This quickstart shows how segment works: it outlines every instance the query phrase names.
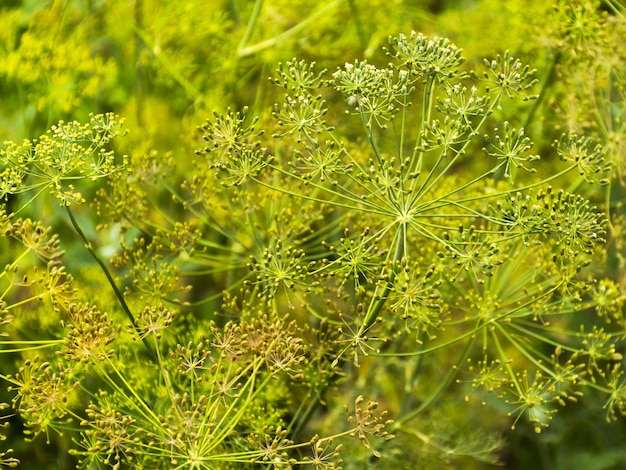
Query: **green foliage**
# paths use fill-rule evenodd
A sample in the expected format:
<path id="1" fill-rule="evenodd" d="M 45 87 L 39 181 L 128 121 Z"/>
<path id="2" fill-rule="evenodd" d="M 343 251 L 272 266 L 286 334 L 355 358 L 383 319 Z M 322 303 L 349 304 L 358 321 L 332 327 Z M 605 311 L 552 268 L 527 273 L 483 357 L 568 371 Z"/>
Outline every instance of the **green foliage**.
<path id="1" fill-rule="evenodd" d="M 578 446 L 567 425 L 591 420 L 596 435 L 623 432 L 626 401 L 624 362 L 626 279 L 623 126 L 624 57 L 617 45 L 626 31 L 623 8 L 614 2 L 476 2 L 476 26 L 495 13 L 507 22 L 487 22 L 492 31 L 505 27 L 502 49 L 471 24 L 437 37 L 437 21 L 465 13 L 463 2 L 436 14 L 426 2 L 419 11 L 400 0 L 397 9 L 425 22 L 424 33 L 409 31 L 402 14 L 389 20 L 384 3 L 351 1 L 315 2 L 63 1 L 9 8 L 2 17 L 0 91 L 13 105 L 0 122 L 15 136 L 0 149 L 0 234 L 2 238 L 0 285 L 0 377 L 7 387 L 2 404 L 6 451 L 0 454 L 0 465 L 51 466 L 45 455 L 28 455 L 42 440 L 78 468 L 440 468 L 477 468 L 530 461 L 526 445 L 552 457 L 550 469 L 570 466 L 567 450 L 576 449 L 582 462 L 594 449 Z M 592 463 L 599 469 L 624 461 L 617 444 Z M 532 33 L 521 47 L 513 23 Z M 492 54 L 485 58 L 470 51 L 483 43 Z M 449 38 L 468 39 L 468 55 Z M 557 451 L 545 450 L 563 436 Z M 546 49 L 538 62 L 528 59 Z"/>

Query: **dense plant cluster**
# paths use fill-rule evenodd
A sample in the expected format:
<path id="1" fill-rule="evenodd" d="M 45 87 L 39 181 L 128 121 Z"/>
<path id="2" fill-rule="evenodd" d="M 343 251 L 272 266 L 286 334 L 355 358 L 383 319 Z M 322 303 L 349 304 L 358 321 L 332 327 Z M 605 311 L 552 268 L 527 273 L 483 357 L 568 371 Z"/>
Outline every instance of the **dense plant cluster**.
<path id="1" fill-rule="evenodd" d="M 624 98 L 625 58 L 616 44 L 626 36 L 624 10 L 614 2 L 530 2 L 529 11 L 510 12 L 507 21 L 541 12 L 531 42 L 484 57 L 468 56 L 449 38 L 409 30 L 399 19 L 385 23 L 395 31 L 375 30 L 377 12 L 369 19 L 354 1 L 323 2 L 303 13 L 294 2 L 168 2 L 112 1 L 107 8 L 82 2 L 53 2 L 44 8 L 6 8 L 2 21 L 11 26 L 0 39 L 2 92 L 18 89 L 16 114 L 27 137 L 5 141 L 0 153 L 0 266 L 0 338 L 4 451 L 0 465 L 57 465 L 70 468 L 400 468 L 452 466 L 481 469 L 508 459 L 522 466 L 524 452 L 506 447 L 520 433 L 537 442 L 562 428 L 576 409 L 617 434 L 624 431 L 626 380 L 624 374 L 626 254 Z M 337 10 L 352 19 L 344 34 L 331 13 Z M 315 55 L 316 39 L 337 53 Z M 44 441 L 52 455 L 27 455 Z M 618 465 L 626 458 L 606 450 L 606 459 Z M 546 50 L 543 63 L 530 62 L 537 50 Z M 119 47 L 131 38 L 132 51 Z"/>

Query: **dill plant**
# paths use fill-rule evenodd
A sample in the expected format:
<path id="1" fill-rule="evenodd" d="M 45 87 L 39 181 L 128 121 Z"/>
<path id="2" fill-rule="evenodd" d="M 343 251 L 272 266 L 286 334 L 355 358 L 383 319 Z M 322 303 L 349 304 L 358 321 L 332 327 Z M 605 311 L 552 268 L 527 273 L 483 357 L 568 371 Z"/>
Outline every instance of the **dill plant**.
<path id="1" fill-rule="evenodd" d="M 605 184 L 608 169 L 599 147 L 579 146 L 577 135 L 562 138 L 555 146 L 565 165 L 543 177 L 534 164 L 540 156 L 529 153 L 533 145 L 522 128 L 492 119 L 493 110 L 505 109 L 509 99 L 533 99 L 534 71 L 509 54 L 485 61 L 486 72 L 473 74 L 479 81 L 472 85 L 461 68 L 461 51 L 445 39 L 431 39 L 415 33 L 392 38 L 387 53 L 395 62 L 382 69 L 362 60 L 347 64 L 328 77 L 310 64 L 296 60 L 281 65 L 272 81 L 288 90 L 283 102 L 275 105 L 272 115 L 278 125 L 274 154 L 259 152 L 252 127 L 245 127 L 243 115 L 229 112 L 210 121 L 201 128 L 208 145 L 201 150 L 223 185 L 232 188 L 233 194 L 254 184 L 277 192 L 276 199 L 293 198 L 329 211 L 334 229 L 325 228 L 316 236 L 326 251 L 308 250 L 310 235 L 294 259 L 273 251 L 280 264 L 263 265 L 252 255 L 253 284 L 260 300 L 297 309 L 296 304 L 324 324 L 335 324 L 340 337 L 332 366 L 350 360 L 357 368 L 365 357 L 404 358 L 410 376 L 422 368 L 431 367 L 445 348 L 458 348 L 445 374 L 438 373 L 438 385 L 426 392 L 411 389 L 412 376 L 405 390 L 424 394 L 419 405 L 400 416 L 392 428 L 413 433 L 406 424 L 428 411 L 454 380 L 471 384 L 468 396 L 490 394 L 504 401 L 514 428 L 523 416 L 538 433 L 547 426 L 559 407 L 578 400 L 585 385 L 611 394 L 612 386 L 603 379 L 623 358 L 616 348 L 620 332 L 609 334 L 599 327 L 587 332 L 571 325 L 576 315 L 598 306 L 595 281 L 583 271 L 600 252 L 606 231 L 606 216 L 582 196 L 553 188 L 566 174 L 578 171 L 588 183 Z M 347 114 L 363 127 L 363 141 L 346 141 L 329 119 L 334 108 L 326 104 L 331 92 L 340 93 Z M 617 313 L 622 308 L 624 297 L 616 291 L 610 302 Z M 268 240 L 268 244 L 298 244 L 298 238 Z M 278 300 L 278 287 L 283 289 L 284 300 Z M 317 308 L 317 297 L 328 300 Z M 243 123 L 235 130 L 231 123 Z"/>
<path id="2" fill-rule="evenodd" d="M 283 92 L 271 111 L 254 119 L 247 108 L 217 113 L 199 128 L 203 141 L 194 158 L 192 174 L 179 178 L 174 156 L 139 151 L 128 157 L 116 156 L 114 144 L 123 134 L 122 121 L 112 114 L 95 116 L 87 123 L 60 123 L 35 142 L 7 143 L 0 156 L 2 195 L 7 202 L 1 216 L 2 233 L 19 256 L 7 260 L 2 276 L 3 353 L 20 355 L 17 371 L 1 373 L 13 393 L 9 408 L 20 417 L 30 435 L 70 434 L 79 466 L 170 468 L 287 468 L 300 465 L 316 468 L 359 468 L 370 459 L 415 463 L 421 456 L 399 456 L 402 446 L 420 444 L 446 459 L 468 455 L 488 463 L 497 460 L 498 439 L 466 439 L 454 430 L 428 429 L 441 416 L 443 399 L 462 396 L 465 407 L 496 406 L 513 429 L 527 423 L 538 433 L 547 427 L 556 411 L 591 389 L 604 394 L 607 419 L 616 419 L 625 409 L 619 341 L 623 340 L 623 295 L 616 281 L 591 277 L 612 222 L 575 188 L 560 189 L 572 173 L 597 186 L 613 180 L 602 149 L 577 133 L 563 135 L 554 151 L 562 161 L 554 167 L 543 165 L 519 119 L 506 115 L 509 107 L 534 99 L 535 71 L 508 53 L 484 62 L 484 70 L 470 73 L 463 67 L 462 51 L 448 40 L 412 33 L 391 38 L 385 51 L 391 63 L 382 67 L 363 59 L 350 62 L 330 73 L 305 60 L 284 61 L 271 79 Z M 75 262 L 62 254 L 59 238 L 40 222 L 16 217 L 48 194 L 60 203 L 54 216 L 63 218 L 92 258 L 94 269 L 82 280 L 66 274 Z M 120 244 L 109 263 L 93 241 L 99 233 L 119 235 Z M 52 311 L 48 334 L 41 340 L 29 337 L 39 314 Z M 93 201 L 93 213 L 84 210 L 85 190 Z M 597 311 L 591 326 L 579 318 Z M 2 463 L 17 463 L 8 453 Z"/>

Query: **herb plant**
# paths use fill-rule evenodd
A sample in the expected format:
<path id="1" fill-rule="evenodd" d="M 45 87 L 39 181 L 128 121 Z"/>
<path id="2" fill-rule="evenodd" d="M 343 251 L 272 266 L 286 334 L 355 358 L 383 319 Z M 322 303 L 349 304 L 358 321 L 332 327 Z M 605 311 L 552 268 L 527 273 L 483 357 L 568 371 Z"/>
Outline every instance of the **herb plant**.
<path id="1" fill-rule="evenodd" d="M 626 384 L 623 374 L 624 306 L 623 117 L 623 66 L 608 67 L 590 52 L 588 74 L 606 87 L 568 87 L 568 80 L 583 79 L 570 69 L 575 59 L 555 52 L 554 70 L 545 76 L 508 51 L 466 67 L 462 51 L 448 39 L 412 32 L 390 36 L 382 55 L 348 61 L 331 72 L 310 60 L 296 58 L 279 62 L 262 93 L 276 98 L 273 106 L 232 107 L 198 123 L 195 151 L 153 149 L 135 141 L 123 118 L 115 113 L 92 114 L 84 121 L 60 121 L 35 140 L 7 141 L 0 153 L 0 184 L 3 261 L 0 288 L 3 363 L 0 376 L 9 388 L 3 409 L 9 442 L 44 440 L 80 468 L 356 468 L 450 464 L 486 465 L 501 462 L 504 432 L 522 427 L 543 434 L 570 407 L 595 406 L 609 422 L 621 420 L 626 410 Z M 598 115 L 594 123 L 571 120 L 559 129 L 536 129 L 536 117 L 552 98 L 570 92 Z M 610 17 L 589 6 L 554 6 L 555 25 L 591 17 L 593 24 L 613 24 L 616 36 L 625 28 L 618 6 L 606 3 L 617 11 Z M 551 37 L 577 44 L 567 49 L 555 39 L 555 50 L 578 50 L 579 41 L 595 41 L 599 52 L 608 43 L 600 29 L 593 38 L 564 27 Z M 188 94 L 196 88 L 163 56 L 160 63 Z M 241 45 L 251 40 L 262 2 L 257 2 Z M 535 146 L 528 128 L 548 137 L 552 145 Z M 1 465 L 15 466 L 19 461 L 9 449 L 0 456 Z M 552 86 L 553 73 L 562 74 L 565 87 Z M 146 45 L 149 38 L 142 29 L 136 34 Z"/>

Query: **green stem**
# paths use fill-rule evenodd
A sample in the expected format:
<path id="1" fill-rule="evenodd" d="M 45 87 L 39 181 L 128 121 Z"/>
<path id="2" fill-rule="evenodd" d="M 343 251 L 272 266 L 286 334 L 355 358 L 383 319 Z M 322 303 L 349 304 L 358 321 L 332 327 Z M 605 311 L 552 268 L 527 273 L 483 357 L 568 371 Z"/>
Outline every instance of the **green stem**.
<path id="1" fill-rule="evenodd" d="M 178 70 L 172 61 L 168 58 L 166 53 L 162 51 L 158 51 L 146 32 L 141 29 L 140 25 L 133 24 L 133 29 L 136 35 L 150 51 L 152 51 L 154 57 L 169 74 L 175 82 L 179 84 L 186 92 L 188 97 L 192 99 L 197 99 L 202 96 L 202 92 Z"/>
<path id="2" fill-rule="evenodd" d="M 476 337 L 474 336 L 471 340 L 466 343 L 454 366 L 449 369 L 444 378 L 440 381 L 438 385 L 428 398 L 421 403 L 419 407 L 412 411 L 403 415 L 402 417 L 394 422 L 394 429 L 396 429 L 417 416 L 425 410 L 436 400 L 437 400 L 454 379 L 459 367 L 467 357 Z"/>
<path id="3" fill-rule="evenodd" d="M 299 418 L 297 423 L 290 437 L 295 441 L 306 424 L 307 424 L 313 413 L 321 403 L 319 396 L 323 394 L 319 392 L 310 402 L 308 406 L 304 412 Z M 327 391 L 325 388 L 323 392 L 324 395 Z M 302 406 L 297 410 L 300 412 Z M 304 401 L 301 403 L 304 404 Z"/>
<path id="4" fill-rule="evenodd" d="M 0 349 L 0 355 L 7 353 L 17 353 L 29 351 L 33 351 L 43 349 L 51 348 L 58 345 L 63 343 L 63 340 L 35 340 L 29 341 L 26 340 L 22 341 L 0 341 L 0 346 L 10 346 L 10 349 Z M 13 347 L 19 345 L 26 345 L 22 347 Z"/>
<path id="5" fill-rule="evenodd" d="M 616 2 L 612 0 L 605 0 L 604 2 L 613 13 L 622 17 L 623 20 L 626 20 L 626 18 L 624 14 L 624 11 L 626 11 L 626 7 L 618 2 Z"/>
<path id="6" fill-rule="evenodd" d="M 359 12 L 354 0 L 348 0 L 349 7 L 351 15 L 354 21 L 359 41 L 360 48 L 365 51 L 367 46 L 367 40 L 365 32 L 360 17 Z"/>
<path id="7" fill-rule="evenodd" d="M 93 361 L 94 365 L 106 383 L 110 385 L 112 389 L 120 394 L 124 403 L 128 403 L 133 408 L 140 414 L 145 423 L 149 423 L 157 429 L 161 424 L 156 413 L 147 402 L 145 397 L 140 396 L 137 389 L 132 386 L 128 381 L 124 373 L 118 368 L 118 364 L 107 356 L 104 363 L 101 361 Z M 114 374 L 114 376 L 109 375 L 111 370 Z"/>
<path id="8" fill-rule="evenodd" d="M 424 134 L 426 126 L 429 124 L 433 102 L 435 81 L 431 76 L 428 76 L 424 88 L 424 92 L 422 104 L 422 111 L 419 135 L 416 140 L 413 150 L 409 174 L 421 171 L 424 155 L 424 151 L 422 148 Z M 417 155 L 419 150 L 419 157 Z"/>
<path id="9" fill-rule="evenodd" d="M 246 30 L 244 34 L 238 47 L 238 50 L 242 50 L 246 45 L 250 39 L 254 30 L 256 24 L 263 4 L 263 0 L 256 0 L 252 13 L 247 25 Z"/>
<path id="10" fill-rule="evenodd" d="M 156 361 L 157 360 L 156 356 L 147 340 L 147 338 L 142 335 L 136 322 L 135 318 L 126 302 L 122 293 L 117 286 L 108 268 L 104 262 L 95 251 L 91 243 L 82 229 L 76 220 L 74 215 L 69 206 L 65 206 L 72 225 L 82 240 L 85 247 L 96 262 L 100 267 L 107 279 L 114 292 L 114 293 L 136 332 L 142 340 L 143 343 L 151 358 Z"/>
<path id="11" fill-rule="evenodd" d="M 302 199 L 318 202 L 324 204 L 356 211 L 367 212 L 385 216 L 392 215 L 396 213 L 391 211 L 386 212 L 378 206 L 363 198 L 359 199 L 356 195 L 351 195 L 347 192 L 339 192 L 332 189 L 317 184 L 304 179 L 277 166 L 270 165 L 272 169 L 293 178 L 314 188 L 325 192 L 330 195 L 336 196 L 339 198 L 343 198 L 355 203 L 355 205 L 351 205 L 330 199 L 324 199 L 306 195 L 301 193 L 296 193 L 282 187 L 265 182 L 262 180 L 254 177 L 250 177 L 255 183 L 281 193 Z M 340 188 L 345 191 L 343 187 Z"/>
<path id="12" fill-rule="evenodd" d="M 145 102 L 144 77 L 145 75 L 144 68 L 141 64 L 141 50 L 145 47 L 138 31 L 142 31 L 144 26 L 143 15 L 143 0 L 136 0 L 133 12 L 136 28 L 134 32 L 134 42 L 133 59 L 136 65 L 135 68 L 135 94 L 137 102 L 135 113 L 138 126 L 143 128 L 144 124 L 144 118 Z"/>
<path id="13" fill-rule="evenodd" d="M 388 294 L 391 289 L 395 279 L 397 266 L 405 256 L 406 223 L 401 223 L 396 236 L 395 244 L 396 243 L 395 251 L 388 277 L 380 294 L 375 293 L 374 298 L 368 309 L 363 323 L 358 332 L 358 336 L 362 337 L 375 321 L 378 315 L 386 302 Z"/>
<path id="14" fill-rule="evenodd" d="M 528 125 L 532 122 L 535 115 L 541 104 L 544 100 L 546 94 L 545 92 L 547 88 L 552 82 L 557 65 L 560 61 L 561 55 L 560 51 L 554 52 L 548 73 L 544 76 L 541 82 L 539 92 L 537 97 L 534 101 L 533 105 L 526 117 L 521 127 L 522 128 L 526 129 Z M 551 53 L 550 49 L 547 54 Z"/>
<path id="15" fill-rule="evenodd" d="M 412 190 L 413 196 L 410 206 L 413 206 L 417 201 L 421 199 L 424 194 L 428 194 L 441 178 L 443 178 L 462 155 L 464 155 L 472 139 L 468 139 L 462 147 L 458 151 L 454 157 L 450 160 L 444 169 L 435 176 L 434 173 L 437 167 L 436 165 L 429 173 L 423 182 L 417 187 L 419 179 L 415 177 Z M 478 132 L 483 126 L 491 112 L 496 106 L 500 99 L 499 95 L 491 104 L 478 123 L 471 131 L 478 136 Z M 432 95 L 429 99 L 430 103 L 428 110 L 428 119 L 430 119 L 430 107 L 432 107 Z M 422 145 L 422 136 L 421 134 L 415 149 Z M 422 128 L 421 133 L 422 134 L 425 122 L 422 118 Z M 423 149 L 420 153 L 420 161 L 424 155 Z"/>
<path id="16" fill-rule="evenodd" d="M 344 1 L 345 0 L 336 0 L 327 4 L 296 25 L 284 32 L 274 37 L 251 46 L 239 49 L 238 53 L 239 57 L 246 57 L 278 44 L 282 41 L 301 32 L 303 30 L 310 26 L 311 23 L 321 17 Z"/>

